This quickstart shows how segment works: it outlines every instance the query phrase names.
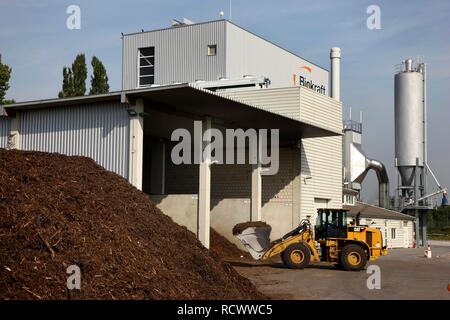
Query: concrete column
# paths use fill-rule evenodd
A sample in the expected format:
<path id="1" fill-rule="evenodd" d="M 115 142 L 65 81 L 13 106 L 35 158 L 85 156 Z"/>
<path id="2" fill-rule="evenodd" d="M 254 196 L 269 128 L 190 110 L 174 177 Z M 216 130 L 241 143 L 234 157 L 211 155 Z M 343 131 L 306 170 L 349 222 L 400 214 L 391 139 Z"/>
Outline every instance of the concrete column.
<path id="1" fill-rule="evenodd" d="M 129 107 L 130 121 L 130 137 L 129 174 L 129 182 L 134 186 L 140 190 L 142 190 L 143 162 L 143 149 L 144 127 L 144 120 L 142 114 L 144 111 L 144 99 L 137 99 L 135 105 Z"/>
<path id="2" fill-rule="evenodd" d="M 419 181 L 420 177 L 419 172 L 419 160 L 417 157 L 416 161 L 416 165 L 414 169 L 414 176 L 415 174 L 414 183 L 414 205 L 416 209 L 415 210 L 415 230 L 416 246 L 419 247 L 420 245 L 420 214 L 418 209 L 417 208 L 419 204 L 418 202 L 419 192 Z"/>
<path id="3" fill-rule="evenodd" d="M 426 248 L 428 245 L 428 237 L 427 233 L 428 223 L 428 213 L 425 209 L 423 212 L 422 219 L 422 236 L 423 246 Z"/>
<path id="4" fill-rule="evenodd" d="M 258 158 L 258 163 L 253 165 L 252 166 L 251 192 L 251 221 L 262 221 L 262 185 L 261 168 L 261 164 Z"/>
<path id="5" fill-rule="evenodd" d="M 209 249 L 210 243 L 210 204 L 211 182 L 211 170 L 210 172 L 211 156 L 209 149 L 211 138 L 211 134 L 203 135 L 207 130 L 211 129 L 211 117 L 206 117 L 202 122 L 202 132 L 201 137 L 203 137 L 202 148 L 204 156 L 200 156 L 199 173 L 199 185 L 198 208 L 198 228 L 197 235 L 199 240 L 205 247 Z"/>
<path id="6" fill-rule="evenodd" d="M 151 148 L 151 154 L 150 156 L 151 160 L 150 187 L 150 194 L 158 194 L 162 195 L 165 194 L 165 160 L 166 162 L 165 151 L 166 153 L 165 143 L 162 141 L 153 144 Z"/>
<path id="7" fill-rule="evenodd" d="M 293 200 L 292 209 L 292 226 L 293 228 L 297 227 L 300 223 L 301 217 L 301 162 L 301 150 L 297 148 L 298 149 L 293 149 L 292 161 L 293 171 L 293 189 L 292 202 Z"/>
<path id="8" fill-rule="evenodd" d="M 415 237 L 416 247 L 419 247 L 420 245 L 420 225 L 419 212 L 416 208 L 415 210 Z"/>
<path id="9" fill-rule="evenodd" d="M 17 116 L 17 114 L 15 117 L 11 118 L 10 129 L 9 144 L 9 148 L 12 149 L 20 150 L 21 148 L 21 136 L 19 128 L 19 120 Z"/>

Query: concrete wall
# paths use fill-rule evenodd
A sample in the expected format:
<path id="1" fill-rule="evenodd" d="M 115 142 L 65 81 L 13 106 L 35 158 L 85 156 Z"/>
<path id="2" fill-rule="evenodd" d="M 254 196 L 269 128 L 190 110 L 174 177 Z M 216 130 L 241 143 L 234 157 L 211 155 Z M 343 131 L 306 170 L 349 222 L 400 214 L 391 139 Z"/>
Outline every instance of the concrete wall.
<path id="1" fill-rule="evenodd" d="M 157 206 L 162 212 L 171 217 L 174 222 L 180 225 L 185 226 L 191 231 L 197 235 L 197 219 L 198 197 L 197 195 L 188 195 L 153 195 L 149 196 L 150 198 Z"/>
<path id="2" fill-rule="evenodd" d="M 213 228 L 232 242 L 244 249 L 239 241 L 232 234 L 232 229 L 237 223 L 250 221 L 250 198 L 237 198 L 235 199 L 211 199 L 211 227 Z M 197 209 L 198 197 L 196 194 L 190 195 L 153 195 L 149 197 L 157 206 L 161 210 L 179 224 L 185 226 L 196 235 L 197 231 Z M 272 226 L 271 240 L 277 239 L 293 229 L 292 220 L 292 205 L 287 203 L 266 203 L 262 209 L 262 219 Z"/>
<path id="3" fill-rule="evenodd" d="M 251 179 L 252 165 L 224 165 L 212 165 L 211 170 L 211 192 L 212 198 L 218 199 L 231 198 L 250 198 L 251 194 Z M 280 148 L 280 163 L 279 170 L 277 175 L 262 177 L 262 198 L 263 204 L 269 202 L 288 203 L 292 203 L 293 199 L 293 150 L 288 148 Z M 196 194 L 198 191 L 198 165 L 175 165 L 171 162 L 170 157 L 171 150 L 169 146 L 166 150 L 166 194 Z"/>

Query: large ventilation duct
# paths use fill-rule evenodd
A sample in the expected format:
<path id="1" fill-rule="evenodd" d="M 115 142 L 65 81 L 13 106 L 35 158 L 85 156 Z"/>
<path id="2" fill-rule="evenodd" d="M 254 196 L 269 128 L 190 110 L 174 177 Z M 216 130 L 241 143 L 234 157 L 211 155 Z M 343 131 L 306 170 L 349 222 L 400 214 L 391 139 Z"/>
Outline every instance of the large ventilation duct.
<path id="1" fill-rule="evenodd" d="M 344 136 L 343 140 L 344 154 L 344 185 L 349 189 L 355 190 L 359 192 L 361 189 L 361 185 L 369 171 L 374 170 L 377 176 L 379 185 L 379 206 L 385 208 L 390 208 L 389 197 L 389 180 L 386 168 L 380 161 L 368 158 L 363 151 L 361 147 L 361 140 L 362 126 L 361 122 L 349 121 L 344 122 Z"/>

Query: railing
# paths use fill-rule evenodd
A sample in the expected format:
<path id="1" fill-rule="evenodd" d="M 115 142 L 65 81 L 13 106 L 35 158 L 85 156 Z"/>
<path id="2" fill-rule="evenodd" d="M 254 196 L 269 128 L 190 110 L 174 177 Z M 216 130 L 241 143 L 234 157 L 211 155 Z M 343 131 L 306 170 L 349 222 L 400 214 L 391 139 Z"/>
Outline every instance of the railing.
<path id="1" fill-rule="evenodd" d="M 346 131 L 350 130 L 353 131 L 360 133 L 362 133 L 362 123 L 352 120 L 347 120 L 343 121 L 343 130 Z"/>

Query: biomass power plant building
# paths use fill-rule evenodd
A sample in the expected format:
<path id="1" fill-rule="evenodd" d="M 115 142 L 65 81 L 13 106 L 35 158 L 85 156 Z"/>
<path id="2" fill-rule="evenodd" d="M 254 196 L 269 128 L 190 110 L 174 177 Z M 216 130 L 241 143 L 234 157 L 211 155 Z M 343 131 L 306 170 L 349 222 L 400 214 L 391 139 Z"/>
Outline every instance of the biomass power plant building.
<path id="1" fill-rule="evenodd" d="M 115 172 L 149 195 L 162 211 L 178 223 L 195 233 L 203 244 L 208 248 L 210 225 L 233 242 L 231 233 L 232 227 L 239 222 L 263 220 L 273 227 L 272 236 L 276 239 L 298 226 L 301 219 L 310 219 L 314 224 L 317 208 L 343 208 L 342 105 L 340 98 L 340 49 L 334 48 L 330 51 L 331 72 L 226 20 L 194 24 L 174 22 L 170 28 L 123 35 L 122 90 L 107 94 L 26 102 L 5 106 L 0 111 L 0 147 L 86 156 L 91 158 L 108 170 Z M 173 133 L 180 128 L 194 136 L 199 125 L 201 132 L 236 130 L 278 130 L 278 160 L 276 174 L 266 174 L 267 169 L 262 163 L 225 163 L 201 156 L 198 163 L 173 163 L 172 152 L 177 143 L 173 138 Z M 410 229 L 413 219 L 401 213 L 377 211 L 379 221 L 399 221 L 397 235 L 402 228 Z M 397 246 L 408 245 L 412 233 Z M 386 241 L 390 240 L 391 232 L 386 232 Z M 240 151 L 233 145 L 233 152 Z"/>

